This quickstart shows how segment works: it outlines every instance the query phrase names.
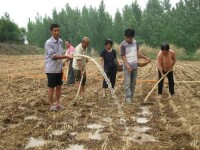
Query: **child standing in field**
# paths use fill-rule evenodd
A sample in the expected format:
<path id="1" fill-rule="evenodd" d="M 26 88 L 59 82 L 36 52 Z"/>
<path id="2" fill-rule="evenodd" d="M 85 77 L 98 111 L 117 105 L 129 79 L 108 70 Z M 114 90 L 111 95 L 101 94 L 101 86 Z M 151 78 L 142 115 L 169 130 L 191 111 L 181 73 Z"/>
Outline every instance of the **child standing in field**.
<path id="1" fill-rule="evenodd" d="M 113 90 L 114 88 L 116 79 L 117 67 L 117 57 L 116 52 L 113 48 L 112 50 L 113 41 L 110 39 L 105 39 L 105 48 L 101 53 L 101 55 L 100 53 L 102 67 L 103 67 L 105 72 L 107 76 L 110 80 Z M 108 88 L 108 84 L 106 82 L 104 78 L 103 83 L 102 89 L 103 87 L 102 97 L 105 97 L 106 95 L 106 88 Z"/>
<path id="2" fill-rule="evenodd" d="M 175 66 L 176 60 L 175 52 L 169 48 L 169 44 L 165 43 L 162 43 L 164 44 L 161 44 L 161 51 L 158 53 L 157 58 L 158 75 L 159 79 L 163 76 L 169 71 L 170 71 L 167 75 L 169 87 L 169 91 L 172 96 L 174 95 L 174 85 L 173 68 L 174 64 Z M 162 96 L 163 85 L 164 79 L 158 84 L 158 95 L 160 99 Z"/>
<path id="3" fill-rule="evenodd" d="M 126 29 L 125 32 L 125 39 L 121 44 L 121 54 L 124 64 L 124 75 L 125 89 L 125 93 L 126 97 L 125 98 L 125 102 L 128 103 L 132 102 L 133 99 L 136 82 L 137 75 L 138 69 L 138 58 L 142 58 L 148 60 L 146 61 L 150 62 L 150 59 L 142 54 L 139 50 L 139 48 L 136 42 L 136 40 L 134 40 L 135 30 L 133 29 Z"/>

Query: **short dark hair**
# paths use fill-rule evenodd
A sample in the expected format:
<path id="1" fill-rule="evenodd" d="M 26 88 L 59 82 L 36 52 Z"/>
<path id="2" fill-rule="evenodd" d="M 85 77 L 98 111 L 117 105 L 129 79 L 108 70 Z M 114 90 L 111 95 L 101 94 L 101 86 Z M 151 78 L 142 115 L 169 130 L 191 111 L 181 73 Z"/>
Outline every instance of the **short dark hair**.
<path id="1" fill-rule="evenodd" d="M 165 50 L 169 51 L 170 48 L 168 43 L 162 43 L 161 46 L 161 50 Z"/>
<path id="2" fill-rule="evenodd" d="M 135 33 L 135 30 L 133 29 L 126 29 L 124 35 L 126 37 L 134 37 Z"/>
<path id="3" fill-rule="evenodd" d="M 67 39 L 65 42 L 67 42 L 71 43 L 71 41 Z"/>
<path id="4" fill-rule="evenodd" d="M 50 26 L 50 30 L 51 32 L 54 28 L 58 28 L 61 27 L 57 24 L 51 24 Z"/>
<path id="5" fill-rule="evenodd" d="M 112 39 L 107 38 L 106 40 L 105 38 L 105 46 L 109 43 L 110 43 L 112 47 L 113 43 Z"/>

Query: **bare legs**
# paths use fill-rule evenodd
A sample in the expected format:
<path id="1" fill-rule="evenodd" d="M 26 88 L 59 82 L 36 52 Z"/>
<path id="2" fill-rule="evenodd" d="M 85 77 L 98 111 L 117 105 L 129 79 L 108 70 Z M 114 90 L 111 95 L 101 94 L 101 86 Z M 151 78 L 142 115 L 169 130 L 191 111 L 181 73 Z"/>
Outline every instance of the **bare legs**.
<path id="1" fill-rule="evenodd" d="M 61 85 L 57 85 L 55 88 L 55 101 L 56 99 L 55 105 L 58 106 L 59 104 L 61 92 Z M 48 88 L 48 96 L 50 107 L 50 109 L 53 105 L 53 98 L 54 88 Z"/>

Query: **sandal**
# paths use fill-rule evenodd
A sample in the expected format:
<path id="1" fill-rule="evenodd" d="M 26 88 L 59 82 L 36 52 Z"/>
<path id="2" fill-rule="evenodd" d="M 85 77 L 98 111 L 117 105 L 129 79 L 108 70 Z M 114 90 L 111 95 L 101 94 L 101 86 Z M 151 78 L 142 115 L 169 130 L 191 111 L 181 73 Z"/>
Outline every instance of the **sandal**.
<path id="1" fill-rule="evenodd" d="M 59 109 L 55 106 L 53 106 L 49 109 L 52 111 L 57 111 Z"/>
<path id="2" fill-rule="evenodd" d="M 55 107 L 57 108 L 55 109 L 59 110 L 63 110 L 65 107 L 61 105 L 59 105 Z"/>

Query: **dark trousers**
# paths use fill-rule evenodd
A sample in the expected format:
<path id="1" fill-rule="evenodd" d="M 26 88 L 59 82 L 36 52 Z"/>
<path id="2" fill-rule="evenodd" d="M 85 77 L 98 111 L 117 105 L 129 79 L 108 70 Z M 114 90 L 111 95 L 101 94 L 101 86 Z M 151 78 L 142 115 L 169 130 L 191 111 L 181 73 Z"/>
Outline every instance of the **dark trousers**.
<path id="1" fill-rule="evenodd" d="M 108 80 L 109 78 L 111 83 L 113 90 L 115 85 L 116 80 L 117 66 L 113 66 L 108 69 L 104 69 L 105 72 L 108 78 Z M 108 84 L 106 82 L 104 78 L 103 84 L 103 88 L 108 88 Z"/>
<path id="2" fill-rule="evenodd" d="M 168 79 L 169 91 L 172 96 L 174 93 L 174 82 L 173 71 L 169 72 L 167 76 Z M 164 79 L 162 80 L 161 81 L 158 85 L 158 94 L 162 94 L 163 86 Z M 159 79 L 163 77 L 162 76 L 159 70 L 158 73 Z M 164 75 L 165 74 L 167 73 L 163 71 Z"/>
<path id="3" fill-rule="evenodd" d="M 73 60 L 71 60 L 69 64 L 68 76 L 67 80 L 67 84 L 74 84 L 75 82 L 74 70 L 72 66 Z"/>

